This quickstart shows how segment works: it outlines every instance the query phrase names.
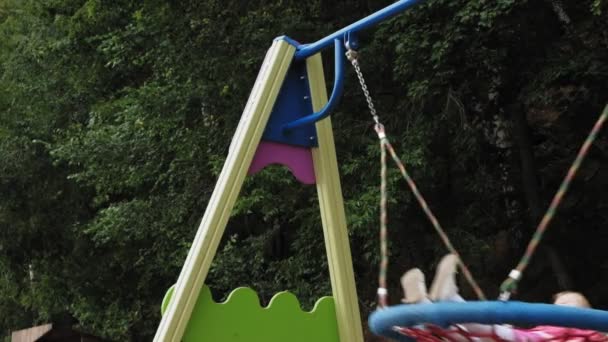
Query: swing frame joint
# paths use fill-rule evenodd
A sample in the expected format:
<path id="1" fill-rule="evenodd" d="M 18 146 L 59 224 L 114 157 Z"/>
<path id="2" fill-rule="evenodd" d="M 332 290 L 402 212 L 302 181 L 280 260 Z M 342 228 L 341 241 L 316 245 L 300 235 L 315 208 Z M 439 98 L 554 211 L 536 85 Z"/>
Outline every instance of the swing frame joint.
<path id="1" fill-rule="evenodd" d="M 333 89 L 329 100 L 325 106 L 320 111 L 293 121 L 283 126 L 283 133 L 288 134 L 295 129 L 304 126 L 311 125 L 329 116 L 338 104 L 343 93 L 344 85 L 344 44 L 342 39 L 334 39 L 335 61 L 335 72 Z"/>

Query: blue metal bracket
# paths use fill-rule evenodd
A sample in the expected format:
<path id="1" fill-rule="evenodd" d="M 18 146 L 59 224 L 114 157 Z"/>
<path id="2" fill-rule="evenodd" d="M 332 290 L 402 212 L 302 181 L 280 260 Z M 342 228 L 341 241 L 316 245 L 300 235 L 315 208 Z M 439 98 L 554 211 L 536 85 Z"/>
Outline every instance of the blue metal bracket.
<path id="1" fill-rule="evenodd" d="M 349 30 L 344 36 L 344 44 L 347 49 L 356 50 L 358 50 L 359 46 L 359 42 L 355 32 L 350 32 Z"/>
<path id="2" fill-rule="evenodd" d="M 308 116 L 300 118 L 285 125 L 283 130 L 285 134 L 288 134 L 296 128 L 313 124 L 316 122 L 321 120 L 329 115 L 333 110 L 335 108 L 341 97 L 343 92 L 344 60 L 344 51 L 343 42 L 339 39 L 335 39 L 334 43 L 335 47 L 335 72 L 333 89 L 329 100 L 325 106 L 318 112 Z"/>
<path id="3" fill-rule="evenodd" d="M 306 61 L 293 61 L 280 91 L 263 136 L 263 140 L 289 144 L 299 146 L 310 147 L 317 146 L 316 128 L 315 130 L 314 123 L 328 116 L 338 103 L 343 91 L 344 59 L 344 49 L 342 40 L 335 39 L 335 78 L 332 93 L 328 102 L 319 112 L 313 114 L 309 84 L 307 78 Z M 290 43 L 294 41 L 286 40 Z"/>
<path id="4" fill-rule="evenodd" d="M 313 112 L 305 61 L 297 61 L 293 60 L 291 64 L 281 88 L 262 137 L 263 141 L 269 141 L 297 146 L 310 147 L 317 145 L 316 131 L 314 125 L 309 125 L 300 127 L 289 132 L 285 132 L 283 128 L 285 125 L 293 121 L 311 115 Z"/>

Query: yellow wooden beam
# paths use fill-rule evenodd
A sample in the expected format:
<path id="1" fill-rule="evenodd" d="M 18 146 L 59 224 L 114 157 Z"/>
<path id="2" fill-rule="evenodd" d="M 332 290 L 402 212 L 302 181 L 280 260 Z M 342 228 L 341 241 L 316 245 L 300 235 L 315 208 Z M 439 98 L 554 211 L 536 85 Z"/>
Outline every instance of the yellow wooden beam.
<path id="1" fill-rule="evenodd" d="M 276 40 L 268 51 L 230 146 L 228 155 L 209 203 L 175 287 L 175 292 L 157 330 L 154 342 L 177 342 L 181 340 L 217 249 L 234 205 L 239 193 L 275 102 L 295 52 L 295 47 L 282 40 Z"/>
<path id="2" fill-rule="evenodd" d="M 313 157 L 322 221 L 333 295 L 335 302 L 340 340 L 344 342 L 363 342 L 363 336 L 349 242 L 335 146 L 330 118 L 329 117 L 316 124 L 319 148 L 313 149 Z M 321 56 L 318 54 L 307 59 L 307 66 L 313 109 L 316 113 L 327 103 L 327 96 Z"/>

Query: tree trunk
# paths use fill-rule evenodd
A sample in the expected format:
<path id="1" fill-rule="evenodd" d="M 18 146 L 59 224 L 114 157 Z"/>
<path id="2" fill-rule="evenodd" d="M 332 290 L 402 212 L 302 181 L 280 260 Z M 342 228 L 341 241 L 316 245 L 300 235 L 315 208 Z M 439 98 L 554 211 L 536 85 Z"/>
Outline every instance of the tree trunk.
<path id="1" fill-rule="evenodd" d="M 519 149 L 520 162 L 522 186 L 529 209 L 528 213 L 529 219 L 533 222 L 538 222 L 542 215 L 541 206 L 534 155 L 530 136 L 529 127 L 522 107 L 516 107 L 512 112 L 514 138 Z"/>
<path id="2" fill-rule="evenodd" d="M 520 107 L 516 107 L 511 111 L 512 115 L 514 137 L 519 149 L 522 185 L 528 207 L 528 214 L 529 220 L 535 228 L 543 215 L 534 156 L 529 127 L 525 114 L 524 108 Z M 561 290 L 571 289 L 571 279 L 558 254 L 554 248 L 545 243 L 539 248 L 543 253 L 551 267 Z"/>

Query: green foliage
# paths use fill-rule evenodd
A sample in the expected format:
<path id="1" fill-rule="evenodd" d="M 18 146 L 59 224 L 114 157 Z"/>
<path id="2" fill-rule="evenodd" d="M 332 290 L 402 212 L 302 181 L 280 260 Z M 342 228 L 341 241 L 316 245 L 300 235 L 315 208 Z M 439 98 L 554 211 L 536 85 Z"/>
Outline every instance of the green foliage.
<path id="1" fill-rule="evenodd" d="M 591 4 L 591 11 L 594 15 L 601 16 L 606 9 L 606 8 L 608 5 L 605 1 L 601 0 L 594 0 Z"/>
<path id="2" fill-rule="evenodd" d="M 159 317 L 159 305 L 166 290 L 175 282 L 226 155 L 228 146 L 265 52 L 274 37 L 284 34 L 307 43 L 384 6 L 388 2 L 198 1 L 0 0 L 0 252 L 0 330 L 7 331 L 49 321 L 73 321 L 89 332 L 114 340 L 148 341 L 153 336 Z M 509 134 L 513 112 L 524 111 L 530 125 L 542 200 L 547 202 L 605 100 L 608 70 L 606 0 L 589 0 L 563 6 L 572 23 L 561 23 L 549 1 L 428 1 L 362 35 L 361 65 L 370 89 L 393 144 L 442 223 L 486 289 L 495 290 L 518 255 L 535 223 L 529 220 L 522 188 L 518 146 Z M 254 287 L 264 302 L 279 290 L 291 289 L 307 309 L 330 289 L 315 187 L 300 186 L 283 168 L 273 167 L 248 178 L 207 281 L 219 299 L 241 284 Z M 376 285 L 379 149 L 355 74 L 347 73 L 345 96 L 333 118 L 359 295 L 366 311 L 371 308 Z M 600 231 L 608 223 L 605 195 L 606 143 L 600 139 L 570 198 L 549 242 L 573 255 L 564 262 L 571 270 L 606 257 L 605 253 L 589 254 L 608 243 Z M 390 172 L 391 293 L 398 291 L 398 275 L 408 267 L 419 266 L 428 272 L 444 250 L 394 167 Z M 605 276 L 573 273 L 574 282 L 601 305 L 606 304 Z M 530 298 L 544 300 L 553 285 L 540 287 L 529 286 Z M 550 279 L 539 265 L 529 281 Z M 506 253 L 498 246 L 506 231 Z M 574 237 L 570 226 L 578 227 Z"/>

